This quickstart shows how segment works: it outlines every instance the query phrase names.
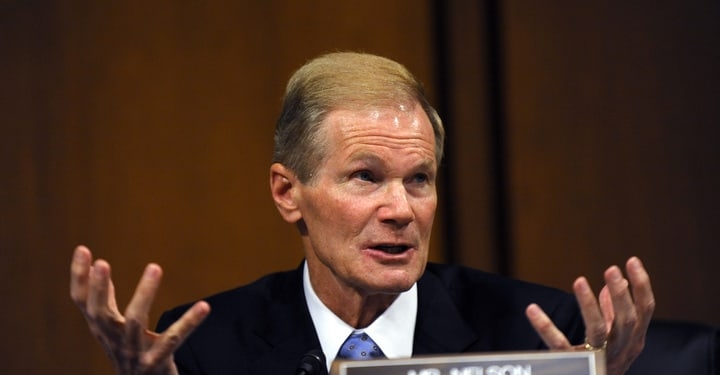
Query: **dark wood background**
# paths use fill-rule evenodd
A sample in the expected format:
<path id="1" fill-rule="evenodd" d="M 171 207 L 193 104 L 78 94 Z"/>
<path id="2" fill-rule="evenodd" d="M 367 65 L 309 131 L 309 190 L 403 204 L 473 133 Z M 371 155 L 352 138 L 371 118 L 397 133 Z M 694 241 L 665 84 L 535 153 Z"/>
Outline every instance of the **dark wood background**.
<path id="1" fill-rule="evenodd" d="M 0 295 L 3 302 L 0 312 L 0 374 L 110 374 L 110 366 L 68 297 L 68 269 L 72 248 L 81 242 L 112 263 L 121 305 L 125 305 L 146 262 L 162 264 L 167 273 L 152 318 L 169 307 L 244 283 L 271 271 L 296 267 L 302 256 L 295 231 L 276 214 L 268 192 L 268 172 L 274 123 L 286 79 L 297 66 L 320 53 L 337 50 L 359 50 L 384 55 L 402 62 L 421 78 L 446 121 L 449 136 L 432 260 L 457 262 L 567 289 L 577 275 L 586 274 L 597 285 L 606 266 L 639 254 L 651 271 L 658 301 L 657 317 L 720 324 L 718 265 L 720 126 L 720 3 L 707 1 L 610 3 L 490 1 L 316 1 L 311 4 L 289 1 L 157 1 L 140 4 L 87 1 L 10 1 L 0 2 Z"/>

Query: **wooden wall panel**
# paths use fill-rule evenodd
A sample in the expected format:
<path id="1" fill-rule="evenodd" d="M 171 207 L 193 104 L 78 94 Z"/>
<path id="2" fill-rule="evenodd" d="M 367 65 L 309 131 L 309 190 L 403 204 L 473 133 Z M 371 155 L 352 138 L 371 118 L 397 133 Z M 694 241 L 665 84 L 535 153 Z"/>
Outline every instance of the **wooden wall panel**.
<path id="1" fill-rule="evenodd" d="M 360 50 L 381 54 L 403 62 L 433 90 L 433 34 L 429 2 L 317 1 L 312 7 L 293 1 L 150 2 L 142 4 L 85 1 L 55 2 L 13 2 L 0 6 L 0 157 L 0 286 L 4 306 L 1 314 L 0 374 L 81 374 L 110 373 L 109 365 L 68 296 L 68 266 L 73 246 L 82 242 L 112 263 L 121 305 L 126 303 L 145 263 L 155 261 L 165 267 L 166 278 L 151 318 L 169 307 L 253 280 L 264 273 L 297 266 L 302 256 L 294 229 L 282 221 L 275 211 L 268 190 L 268 169 L 271 153 L 273 128 L 285 83 L 294 68 L 320 53 L 337 50 Z M 433 260 L 441 259 L 440 235 L 435 235 Z"/>
<path id="2" fill-rule="evenodd" d="M 587 274 L 596 286 L 606 265 L 622 262 L 631 255 L 640 255 L 652 274 L 658 305 L 656 317 L 705 321 L 720 325 L 720 285 L 716 278 L 719 262 L 720 199 L 717 192 L 720 187 L 720 106 L 716 105 L 720 92 L 720 4 L 711 1 L 612 3 L 502 1 L 504 45 L 508 161 L 511 230 L 515 247 L 514 275 L 567 289 L 578 274 Z"/>
<path id="3" fill-rule="evenodd" d="M 500 246 L 500 227 L 495 213 L 499 210 L 495 180 L 496 172 L 495 155 L 497 151 L 493 133 L 494 126 L 492 93 L 490 89 L 491 76 L 490 26 L 486 23 L 489 16 L 485 1 L 442 1 L 438 4 L 441 9 L 444 51 L 440 60 L 443 67 L 442 94 L 441 103 L 447 135 L 445 169 L 447 185 L 445 192 L 446 205 L 445 236 L 449 258 L 452 262 L 499 273 L 500 264 L 498 250 Z"/>

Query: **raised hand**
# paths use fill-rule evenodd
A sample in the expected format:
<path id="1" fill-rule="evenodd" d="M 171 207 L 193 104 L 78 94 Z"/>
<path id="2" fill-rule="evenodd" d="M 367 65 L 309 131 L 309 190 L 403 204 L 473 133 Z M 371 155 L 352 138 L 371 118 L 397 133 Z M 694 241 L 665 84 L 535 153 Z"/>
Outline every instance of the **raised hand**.
<path id="1" fill-rule="evenodd" d="M 606 348 L 607 374 L 612 375 L 624 374 L 644 347 L 646 334 L 655 306 L 655 302 L 649 276 L 640 260 L 636 257 L 631 257 L 626 264 L 627 280 L 618 266 L 611 266 L 604 273 L 605 284 L 597 299 L 585 277 L 580 277 L 573 283 L 573 289 L 579 303 L 586 329 L 586 343 L 581 345 L 572 346 L 564 335 L 538 306 L 532 303 L 526 310 L 526 315 L 547 346 L 552 349 L 593 349 Z"/>
<path id="2" fill-rule="evenodd" d="M 202 301 L 196 303 L 176 322 L 164 332 L 160 334 L 148 330 L 148 319 L 149 311 L 162 277 L 162 269 L 156 264 L 150 264 L 146 267 L 133 296 L 123 314 L 117 307 L 110 265 L 104 260 L 93 261 L 91 252 L 85 246 L 78 246 L 75 250 L 71 265 L 70 296 L 84 316 L 92 333 L 102 345 L 113 363 L 117 373 L 122 375 L 151 374 L 178 374 L 173 359 L 173 353 L 210 312 L 209 304 Z"/>

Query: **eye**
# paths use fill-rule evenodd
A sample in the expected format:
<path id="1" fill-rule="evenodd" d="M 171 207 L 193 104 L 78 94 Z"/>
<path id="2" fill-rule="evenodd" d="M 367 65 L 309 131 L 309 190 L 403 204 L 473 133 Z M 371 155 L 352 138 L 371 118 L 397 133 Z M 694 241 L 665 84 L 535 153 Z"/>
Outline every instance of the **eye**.
<path id="1" fill-rule="evenodd" d="M 415 174 L 412 178 L 412 183 L 417 184 L 425 184 L 429 182 L 429 177 L 427 174 L 423 173 L 417 173 L 419 174 Z"/>
<path id="2" fill-rule="evenodd" d="M 366 170 L 363 170 L 353 173 L 353 177 L 358 179 L 362 181 L 371 182 L 375 182 L 375 178 L 371 172 Z"/>

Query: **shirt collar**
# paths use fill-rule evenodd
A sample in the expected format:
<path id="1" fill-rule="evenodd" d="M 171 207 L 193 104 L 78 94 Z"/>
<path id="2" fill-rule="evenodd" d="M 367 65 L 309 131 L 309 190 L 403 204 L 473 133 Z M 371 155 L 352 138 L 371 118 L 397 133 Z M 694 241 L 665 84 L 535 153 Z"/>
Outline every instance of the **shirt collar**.
<path id="1" fill-rule="evenodd" d="M 366 332 L 381 349 L 387 358 L 407 358 L 412 355 L 412 351 L 417 313 L 417 287 L 416 283 L 408 290 L 400 294 L 387 310 L 367 327 L 363 329 L 357 330 L 340 319 L 319 299 L 311 285 L 306 261 L 303 270 L 303 283 L 305 298 L 317 335 L 326 358 L 328 370 L 345 339 L 353 332 Z"/>

